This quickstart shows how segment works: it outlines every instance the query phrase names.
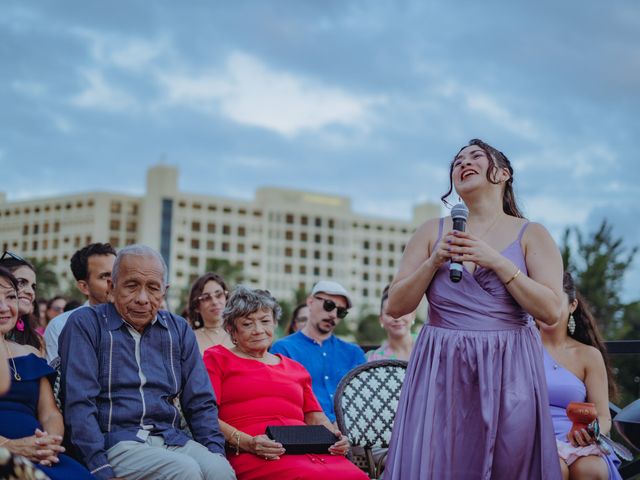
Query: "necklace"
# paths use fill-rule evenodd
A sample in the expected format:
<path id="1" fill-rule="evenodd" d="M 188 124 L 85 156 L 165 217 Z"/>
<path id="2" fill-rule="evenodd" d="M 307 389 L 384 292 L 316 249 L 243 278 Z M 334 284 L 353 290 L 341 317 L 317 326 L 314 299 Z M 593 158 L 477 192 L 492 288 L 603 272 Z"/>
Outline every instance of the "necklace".
<path id="1" fill-rule="evenodd" d="M 220 332 L 221 327 L 208 327 L 204 326 L 203 325 L 202 330 L 205 335 L 210 342 L 215 345 L 217 343 L 216 342 L 213 337 L 209 334 L 209 331 L 212 331 L 214 335 L 218 335 Z"/>
<path id="2" fill-rule="evenodd" d="M 18 372 L 16 367 L 15 362 L 10 349 L 7 341 L 5 339 L 5 346 L 8 353 L 9 359 L 11 364 L 9 366 L 13 373 L 13 376 L 16 381 L 21 381 L 21 377 Z"/>
<path id="3" fill-rule="evenodd" d="M 489 226 L 481 235 L 476 235 L 479 239 L 483 239 L 490 231 L 493 227 L 494 227 L 501 216 L 502 212 L 499 212 Z"/>

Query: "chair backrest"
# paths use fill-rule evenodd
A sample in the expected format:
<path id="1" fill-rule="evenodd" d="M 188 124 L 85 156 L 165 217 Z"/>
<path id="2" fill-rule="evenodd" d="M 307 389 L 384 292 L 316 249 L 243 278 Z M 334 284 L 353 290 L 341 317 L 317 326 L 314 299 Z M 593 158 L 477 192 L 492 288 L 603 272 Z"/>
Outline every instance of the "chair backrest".
<path id="1" fill-rule="evenodd" d="M 380 360 L 363 364 L 347 373 L 338 386 L 334 399 L 337 424 L 340 431 L 348 437 L 353 445 L 359 445 L 363 447 L 388 447 L 401 389 L 406 372 L 407 362 L 398 360 Z"/>

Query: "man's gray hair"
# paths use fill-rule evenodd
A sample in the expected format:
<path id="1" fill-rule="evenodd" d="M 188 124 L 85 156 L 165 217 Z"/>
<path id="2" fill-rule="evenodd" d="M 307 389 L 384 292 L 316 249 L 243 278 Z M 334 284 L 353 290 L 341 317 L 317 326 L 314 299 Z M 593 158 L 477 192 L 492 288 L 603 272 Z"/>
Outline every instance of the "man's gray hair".
<path id="1" fill-rule="evenodd" d="M 168 282 L 168 270 L 165 262 L 162 256 L 154 249 L 148 246 L 140 244 L 134 244 L 125 247 L 119 250 L 113 265 L 111 276 L 112 283 L 116 284 L 119 273 L 120 264 L 123 259 L 128 256 L 151 257 L 157 260 L 162 267 L 163 272 L 162 276 L 163 286 L 166 286 Z"/>
<path id="2" fill-rule="evenodd" d="M 281 316 L 282 310 L 276 299 L 267 290 L 255 289 L 241 285 L 235 289 L 226 302 L 222 315 L 225 330 L 232 332 L 236 331 L 235 321 L 239 318 L 248 316 L 260 310 L 272 310 L 274 321 L 276 324 Z"/>

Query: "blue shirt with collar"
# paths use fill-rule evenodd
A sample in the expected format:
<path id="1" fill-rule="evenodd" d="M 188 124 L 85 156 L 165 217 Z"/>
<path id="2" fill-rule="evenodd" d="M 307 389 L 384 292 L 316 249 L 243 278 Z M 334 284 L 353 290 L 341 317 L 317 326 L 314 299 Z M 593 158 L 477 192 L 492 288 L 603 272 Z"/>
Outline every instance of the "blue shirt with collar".
<path id="1" fill-rule="evenodd" d="M 106 451 L 122 440 L 144 442 L 148 435 L 161 435 L 167 445 L 182 446 L 190 439 L 180 428 L 180 412 L 174 403 L 179 398 L 182 411 L 195 440 L 213 452 L 224 454 L 224 439 L 219 428 L 215 396 L 198 349 L 195 335 L 185 320 L 166 311 L 159 311 L 155 320 L 139 335 L 120 316 L 112 303 L 79 308 L 73 312 L 60 335 L 59 346 L 61 365 L 62 394 L 67 434 L 94 475 L 99 478 L 116 477 L 107 459 Z"/>
<path id="2" fill-rule="evenodd" d="M 307 370 L 311 377 L 313 390 L 324 412 L 332 423 L 336 420 L 333 400 L 335 392 L 340 381 L 347 372 L 366 361 L 363 350 L 359 346 L 343 341 L 333 334 L 321 344 L 299 331 L 275 342 L 269 350 L 273 353 L 280 353 L 301 363 Z"/>

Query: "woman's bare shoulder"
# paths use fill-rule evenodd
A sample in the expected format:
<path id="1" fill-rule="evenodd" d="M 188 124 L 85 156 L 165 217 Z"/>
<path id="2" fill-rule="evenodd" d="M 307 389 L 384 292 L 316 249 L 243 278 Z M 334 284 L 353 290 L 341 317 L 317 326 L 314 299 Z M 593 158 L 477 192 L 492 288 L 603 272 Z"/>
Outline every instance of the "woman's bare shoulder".
<path id="1" fill-rule="evenodd" d="M 30 345 L 26 345 L 18 344 L 12 341 L 10 348 L 13 356 L 23 356 L 31 354 L 35 354 L 39 357 L 43 357 L 40 351 L 34 347 Z"/>

